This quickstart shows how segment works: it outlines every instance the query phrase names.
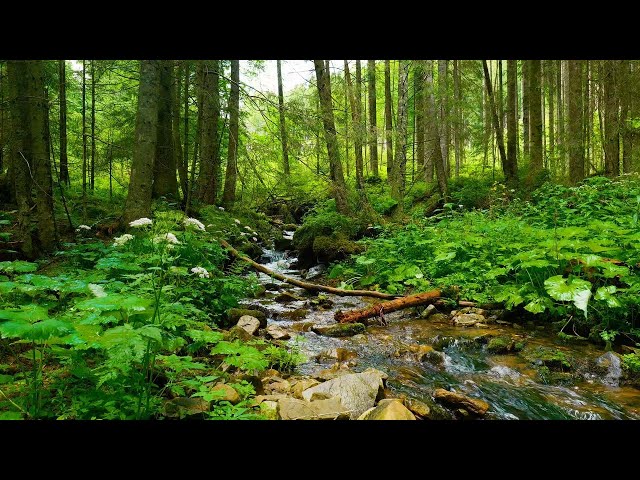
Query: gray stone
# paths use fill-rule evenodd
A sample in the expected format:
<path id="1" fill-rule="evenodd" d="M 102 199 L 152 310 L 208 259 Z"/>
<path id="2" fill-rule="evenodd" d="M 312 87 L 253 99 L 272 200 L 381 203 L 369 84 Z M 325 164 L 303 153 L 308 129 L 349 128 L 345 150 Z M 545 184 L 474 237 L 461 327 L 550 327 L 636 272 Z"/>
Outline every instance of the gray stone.
<path id="1" fill-rule="evenodd" d="M 260 327 L 260 321 L 255 317 L 248 315 L 243 315 L 238 321 L 237 326 L 245 330 L 251 335 L 255 335 Z"/>
<path id="2" fill-rule="evenodd" d="M 618 386 L 621 376 L 622 376 L 621 361 L 618 355 L 610 351 L 602 355 L 596 359 L 596 364 L 603 369 L 605 369 L 605 373 L 601 380 L 604 384 L 612 386 Z"/>
<path id="3" fill-rule="evenodd" d="M 314 326 L 311 330 L 317 334 L 321 335 L 334 337 L 351 336 L 365 332 L 365 325 L 361 323 L 338 323 L 333 325 L 323 326 Z"/>
<path id="4" fill-rule="evenodd" d="M 349 419 L 349 410 L 344 407 L 338 398 L 330 398 L 313 401 L 301 400 L 287 397 L 283 398 L 278 401 L 278 410 L 280 419 L 285 420 L 328 420 Z"/>
<path id="5" fill-rule="evenodd" d="M 485 321 L 485 318 L 481 315 L 473 313 L 457 313 L 453 318 L 453 323 L 457 326 L 467 327 L 472 326 L 479 322 L 481 323 Z"/>
<path id="6" fill-rule="evenodd" d="M 400 399 L 385 399 L 380 401 L 377 406 L 366 411 L 358 417 L 358 420 L 416 420 L 416 419 L 412 412 L 404 406 Z"/>
<path id="7" fill-rule="evenodd" d="M 272 338 L 276 340 L 285 340 L 290 338 L 290 334 L 280 326 L 274 324 L 267 326 L 266 331 L 268 335 Z"/>

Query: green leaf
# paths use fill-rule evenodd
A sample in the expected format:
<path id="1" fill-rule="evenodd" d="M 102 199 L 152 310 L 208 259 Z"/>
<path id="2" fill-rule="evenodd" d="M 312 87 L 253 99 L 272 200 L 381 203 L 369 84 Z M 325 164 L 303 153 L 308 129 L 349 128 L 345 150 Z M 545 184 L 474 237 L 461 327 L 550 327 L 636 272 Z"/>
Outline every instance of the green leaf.
<path id="1" fill-rule="evenodd" d="M 152 325 L 145 325 L 137 329 L 137 332 L 142 336 L 146 338 L 154 340 L 161 343 L 162 337 L 162 332 L 159 328 Z"/>
<path id="2" fill-rule="evenodd" d="M 618 290 L 615 285 L 609 285 L 611 286 L 602 287 L 598 288 L 594 297 L 596 300 L 605 301 L 609 307 L 618 307 L 622 306 L 618 299 L 612 295 Z"/>
<path id="3" fill-rule="evenodd" d="M 587 306 L 591 293 L 591 283 L 585 280 L 575 277 L 570 277 L 567 279 L 560 275 L 556 275 L 544 281 L 545 289 L 550 296 L 556 300 L 563 301 L 572 301 L 579 310 L 583 311 L 586 318 L 587 312 Z"/>
<path id="4" fill-rule="evenodd" d="M 0 320 L 7 320 L 32 323 L 38 321 L 48 319 L 48 311 L 46 308 L 33 304 L 31 305 L 27 305 L 16 308 L 11 308 L 3 310 L 0 310 Z"/>
<path id="5" fill-rule="evenodd" d="M 3 412 L 0 412 L 0 420 L 21 420 L 23 419 L 23 415 L 19 412 L 13 411 L 7 411 Z"/>
<path id="6" fill-rule="evenodd" d="M 434 262 L 439 262 L 444 261 L 451 260 L 456 257 L 456 252 L 454 251 L 452 252 L 441 253 L 434 258 Z"/>
<path id="7" fill-rule="evenodd" d="M 38 265 L 35 263 L 23 261 L 5 261 L 0 263 L 0 271 L 3 271 L 7 273 L 22 273 L 33 272 L 38 269 Z"/>
<path id="8" fill-rule="evenodd" d="M 526 310 L 532 313 L 536 314 L 544 312 L 546 310 L 547 306 L 544 298 L 537 298 L 527 304 L 524 308 Z"/>
<path id="9" fill-rule="evenodd" d="M 198 342 L 211 343 L 217 343 L 223 339 L 223 335 L 221 332 L 200 330 L 190 329 L 185 334 L 193 340 Z"/>

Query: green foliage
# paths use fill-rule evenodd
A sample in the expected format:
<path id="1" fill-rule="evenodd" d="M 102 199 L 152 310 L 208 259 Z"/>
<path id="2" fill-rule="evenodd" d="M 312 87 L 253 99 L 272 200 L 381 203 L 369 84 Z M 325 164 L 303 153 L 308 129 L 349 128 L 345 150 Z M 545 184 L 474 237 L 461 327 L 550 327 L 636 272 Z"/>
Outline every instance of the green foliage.
<path id="1" fill-rule="evenodd" d="M 626 354 L 622 356 L 623 360 L 622 364 L 625 369 L 636 375 L 640 375 L 640 356 L 636 353 L 629 353 L 631 354 Z"/>

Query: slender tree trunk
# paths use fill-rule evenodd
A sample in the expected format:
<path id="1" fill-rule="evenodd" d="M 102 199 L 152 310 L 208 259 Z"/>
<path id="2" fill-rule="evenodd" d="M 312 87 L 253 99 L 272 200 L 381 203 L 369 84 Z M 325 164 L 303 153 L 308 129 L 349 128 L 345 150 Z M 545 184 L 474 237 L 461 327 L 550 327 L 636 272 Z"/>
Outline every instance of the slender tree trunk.
<path id="1" fill-rule="evenodd" d="M 325 63 L 321 60 L 314 60 L 314 64 L 323 123 L 325 138 L 331 171 L 333 172 L 332 193 L 335 200 L 338 212 L 347 215 L 351 212 L 350 211 L 347 200 L 347 192 L 340 157 L 336 134 L 332 103 L 331 88 L 329 72 Z"/>
<path id="2" fill-rule="evenodd" d="M 619 95 L 621 108 L 620 111 L 620 126 L 622 141 L 622 163 L 623 173 L 630 173 L 632 170 L 632 139 L 630 130 L 628 124 L 631 100 L 631 91 L 629 87 L 630 79 L 630 60 L 621 60 L 619 66 L 620 71 L 619 88 Z"/>
<path id="3" fill-rule="evenodd" d="M 66 90 L 66 69 L 65 60 L 61 60 L 58 62 L 59 72 L 59 99 L 60 103 L 59 110 L 60 151 L 60 181 L 66 185 L 70 185 L 68 166 L 67 141 L 67 113 Z"/>
<path id="4" fill-rule="evenodd" d="M 355 94 L 354 93 L 351 77 L 347 60 L 344 60 L 345 78 L 345 82 L 347 89 L 348 98 L 351 108 L 352 120 L 354 136 L 355 164 L 356 166 L 356 185 L 359 191 L 365 190 L 364 189 L 362 143 L 362 128 L 360 115 L 359 94 L 360 90 L 357 86 Z M 356 79 L 356 84 L 358 83 L 358 79 Z"/>
<path id="5" fill-rule="evenodd" d="M 150 216 L 154 165 L 156 151 L 158 112 L 158 95 L 160 80 L 160 66 L 158 60 L 142 60 L 140 64 L 140 79 L 136 120 L 135 137 L 132 166 L 128 193 L 124 215 L 125 222 L 130 222 L 136 219 Z"/>
<path id="6" fill-rule="evenodd" d="M 604 140 L 605 162 L 605 174 L 610 177 L 619 175 L 620 158 L 619 157 L 619 118 L 618 114 L 619 106 L 619 99 L 617 90 L 618 74 L 617 61 L 613 60 L 604 60 L 604 66 L 603 71 L 604 77 L 602 83 L 604 90 Z"/>
<path id="7" fill-rule="evenodd" d="M 174 134 L 172 126 L 172 112 L 173 98 L 171 86 L 173 82 L 172 74 L 173 70 L 171 60 L 162 60 L 159 64 L 159 71 L 158 109 L 157 130 L 156 151 L 154 169 L 153 198 L 164 196 L 177 199 L 178 184 L 176 174 L 176 157 L 174 147 Z"/>
<path id="8" fill-rule="evenodd" d="M 530 117 L 529 108 L 530 102 L 529 98 L 530 90 L 529 83 L 530 79 L 529 68 L 529 62 L 526 60 L 522 60 L 522 113 L 523 135 L 523 158 L 528 159 L 530 154 L 529 150 L 530 142 Z"/>
<path id="9" fill-rule="evenodd" d="M 425 132 L 425 113 L 424 86 L 425 73 L 424 70 L 424 61 L 414 61 L 414 89 L 415 131 L 416 157 L 418 168 L 421 176 L 425 177 L 425 140 L 424 136 Z"/>
<path id="10" fill-rule="evenodd" d="M 378 142 L 377 121 L 376 86 L 376 65 L 375 60 L 368 60 L 367 70 L 368 82 L 369 125 L 370 131 L 369 139 L 370 153 L 370 165 L 371 175 L 375 177 L 379 176 L 377 140 Z"/>
<path id="11" fill-rule="evenodd" d="M 450 177 L 449 146 L 450 142 L 449 108 L 448 103 L 448 60 L 438 60 L 438 93 L 440 113 L 439 117 L 441 128 L 441 141 L 444 166 L 447 177 Z"/>
<path id="12" fill-rule="evenodd" d="M 387 182 L 391 182 L 393 166 L 393 131 L 392 108 L 391 83 L 390 64 L 390 60 L 385 60 L 385 130 L 386 142 L 387 172 Z"/>
<path id="13" fill-rule="evenodd" d="M 95 71 L 95 60 L 91 60 L 91 153 L 90 176 L 90 187 L 93 193 L 95 189 L 95 164 L 96 148 L 95 125 L 96 116 L 95 103 L 95 88 L 96 84 Z"/>
<path id="14" fill-rule="evenodd" d="M 86 62 L 84 59 L 82 62 L 82 152 L 83 150 L 82 159 L 82 200 L 83 208 L 82 219 L 86 222 L 87 213 L 86 208 L 86 198 L 87 176 L 87 142 L 86 119 Z"/>
<path id="15" fill-rule="evenodd" d="M 442 197 L 445 203 L 448 198 L 447 180 L 443 162 L 441 145 L 437 122 L 438 112 L 435 101 L 432 63 L 429 61 L 422 64 L 425 73 L 424 94 L 426 106 L 425 111 L 425 154 L 430 160 L 431 165 L 435 168 L 438 185 Z"/>
<path id="16" fill-rule="evenodd" d="M 459 176 L 462 163 L 462 101 L 460 79 L 460 60 L 454 60 L 453 67 L 454 91 L 454 138 L 455 160 L 455 175 Z"/>
<path id="17" fill-rule="evenodd" d="M 281 60 L 277 60 L 277 70 L 278 92 L 279 114 L 279 120 L 281 141 L 283 157 L 283 169 L 284 175 L 288 177 L 290 173 L 290 169 L 287 142 L 287 134 L 285 120 L 284 95 L 283 90 L 281 67 Z"/>
<path id="18" fill-rule="evenodd" d="M 549 156 L 554 163 L 555 161 L 554 157 L 555 155 L 555 112 L 554 103 L 555 91 L 554 72 L 555 60 L 547 60 L 545 64 L 545 73 L 548 95 L 548 121 L 549 143 Z"/>
<path id="19" fill-rule="evenodd" d="M 239 60 L 231 60 L 231 78 L 229 108 L 229 140 L 227 152 L 227 162 L 223 198 L 223 204 L 228 208 L 232 208 L 235 201 L 237 170 L 237 158 L 239 135 Z M 286 146 L 285 148 L 286 167 L 287 169 L 286 174 L 288 174 L 288 159 L 286 156 Z"/>
<path id="20" fill-rule="evenodd" d="M 200 172 L 198 180 L 199 186 L 199 198 L 202 203 L 210 205 L 216 202 L 220 169 L 220 163 L 218 146 L 219 142 L 219 130 L 218 126 L 220 114 L 219 81 L 219 60 L 202 61 L 203 72 L 202 87 L 202 113 L 200 141 Z"/>
<path id="21" fill-rule="evenodd" d="M 530 174 L 534 175 L 543 169 L 543 139 L 542 116 L 541 75 L 541 60 L 528 60 L 529 64 L 528 71 L 530 77 L 529 82 L 529 103 L 530 125 Z"/>
<path id="22" fill-rule="evenodd" d="M 490 139 L 492 126 L 491 121 L 491 114 L 488 102 L 487 90 L 483 87 L 483 94 L 481 108 L 482 106 L 481 116 L 483 120 L 482 138 L 483 148 L 483 155 L 482 172 L 488 165 L 489 139 Z"/>
<path id="23" fill-rule="evenodd" d="M 180 189 L 182 192 L 183 201 L 186 201 L 188 184 L 187 164 L 184 159 L 180 131 L 180 108 L 182 84 L 181 66 L 181 62 L 186 70 L 187 66 L 187 61 L 177 61 L 172 68 L 174 74 L 172 75 L 173 81 L 171 85 L 172 111 L 172 120 L 171 118 L 174 152 L 175 158 L 174 162 L 178 170 Z M 184 151 L 188 151 L 186 141 Z"/>
<path id="24" fill-rule="evenodd" d="M 406 160 L 408 108 L 409 60 L 400 60 L 398 72 L 398 101 L 396 129 L 396 152 L 392 172 L 391 195 L 398 203 L 395 213 L 398 218 L 402 217 L 405 188 Z"/>
<path id="25" fill-rule="evenodd" d="M 585 115 L 584 121 L 585 123 L 585 175 L 589 175 L 591 169 L 590 167 L 592 159 L 592 150 L 593 106 L 594 97 L 591 85 L 592 71 L 591 61 L 587 60 L 585 62 L 585 71 L 584 94 L 583 99 Z"/>
<path id="26" fill-rule="evenodd" d="M 492 121 L 495 131 L 497 144 L 499 151 L 505 177 L 508 183 L 514 184 L 517 180 L 517 178 L 513 172 L 515 171 L 517 176 L 517 170 L 515 170 L 514 166 L 510 165 L 505 152 L 503 138 L 502 126 L 499 121 L 496 103 L 494 99 L 491 79 L 486 60 L 482 60 L 483 69 L 484 73 L 485 85 L 489 102 L 489 106 L 492 114 Z"/>
<path id="27" fill-rule="evenodd" d="M 584 164 L 583 133 L 583 115 L 582 74 L 582 62 L 578 60 L 568 60 L 566 65 L 568 66 L 567 77 L 568 82 L 567 91 L 568 95 L 564 98 L 568 106 L 567 113 L 567 119 L 568 127 L 566 141 L 568 149 L 569 167 L 569 177 L 570 183 L 574 185 L 581 181 L 585 177 Z"/>
<path id="28" fill-rule="evenodd" d="M 516 99 L 517 91 L 517 60 L 507 60 L 507 106 L 506 110 L 507 118 L 507 161 L 503 165 L 503 170 L 507 183 L 517 184 L 517 132 L 518 128 L 517 117 L 517 103 Z"/>

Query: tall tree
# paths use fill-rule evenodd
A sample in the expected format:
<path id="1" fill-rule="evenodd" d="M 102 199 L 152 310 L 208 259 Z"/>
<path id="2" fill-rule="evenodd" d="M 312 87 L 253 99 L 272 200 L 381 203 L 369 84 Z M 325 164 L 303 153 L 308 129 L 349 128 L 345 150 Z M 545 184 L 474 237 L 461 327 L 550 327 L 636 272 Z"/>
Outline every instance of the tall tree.
<path id="1" fill-rule="evenodd" d="M 529 62 L 526 60 L 522 60 L 522 114 L 523 136 L 523 158 L 528 159 L 530 154 L 529 150 L 530 140 L 530 116 L 529 109 L 530 101 L 529 97 L 530 93 L 529 81 L 530 83 Z"/>
<path id="2" fill-rule="evenodd" d="M 219 79 L 219 61 L 214 59 L 209 61 L 202 61 L 203 75 L 201 87 L 202 92 L 202 115 L 200 141 L 200 172 L 198 180 L 200 201 L 206 204 L 212 204 L 216 202 L 220 169 L 220 162 L 218 144 L 218 126 L 220 114 Z"/>
<path id="3" fill-rule="evenodd" d="M 283 169 L 284 175 L 288 177 L 290 173 L 290 170 L 287 141 L 287 133 L 285 119 L 284 95 L 283 90 L 281 66 L 281 60 L 277 60 L 277 71 L 278 93 L 279 115 L 279 121 L 283 160 Z"/>
<path id="4" fill-rule="evenodd" d="M 605 174 L 610 177 L 619 175 L 620 160 L 619 155 L 619 99 L 617 92 L 618 61 L 612 60 L 603 60 L 603 73 L 602 84 L 604 99 L 604 136 L 603 140 L 605 159 Z"/>
<path id="5" fill-rule="evenodd" d="M 66 89 L 66 69 L 65 60 L 59 60 L 58 64 L 59 82 L 59 100 L 60 104 L 59 109 L 60 153 L 60 181 L 65 184 L 70 185 L 68 166 L 67 139 L 67 112 Z"/>
<path id="6" fill-rule="evenodd" d="M 568 149 L 569 167 L 569 178 L 571 183 L 575 185 L 584 178 L 585 174 L 584 161 L 583 122 L 582 69 L 582 62 L 578 60 L 567 60 L 568 73 L 567 77 L 568 81 L 567 96 L 565 100 L 568 106 L 567 113 L 567 136 L 566 140 Z"/>
<path id="7" fill-rule="evenodd" d="M 507 104 L 506 108 L 507 122 L 507 150 L 506 161 L 503 165 L 503 171 L 507 182 L 512 184 L 517 183 L 517 153 L 518 149 L 517 140 L 518 127 L 517 116 L 517 60 L 507 60 Z"/>
<path id="8" fill-rule="evenodd" d="M 358 91 L 354 94 L 354 90 L 347 60 L 344 60 L 345 80 L 347 88 L 348 99 L 351 107 L 352 120 L 354 135 L 355 165 L 356 163 L 356 184 L 359 191 L 364 190 L 362 143 L 362 124 L 361 120 L 359 88 L 355 87 Z"/>
<path id="9" fill-rule="evenodd" d="M 409 61 L 404 60 L 400 60 L 398 71 L 398 100 L 396 130 L 396 149 L 392 172 L 391 191 L 391 195 L 398 203 L 395 213 L 399 218 L 403 213 L 403 209 L 405 188 L 407 133 L 408 113 L 408 95 L 409 73 Z"/>
<path id="10" fill-rule="evenodd" d="M 460 77 L 460 60 L 453 60 L 453 67 L 454 91 L 454 121 L 453 125 L 454 129 L 454 141 L 455 163 L 455 173 L 457 177 L 459 175 L 462 163 L 462 154 L 463 150 L 462 139 L 462 101 Z"/>
<path id="11" fill-rule="evenodd" d="M 328 68 L 323 60 L 314 60 L 314 64 L 316 76 L 318 93 L 320 102 L 324 132 L 331 172 L 332 184 L 332 195 L 336 202 L 337 211 L 343 214 L 349 214 L 350 210 L 348 204 L 346 186 L 344 178 L 336 134 L 335 123 L 333 112 L 330 78 Z"/>
<path id="12" fill-rule="evenodd" d="M 385 82 L 384 86 L 385 92 L 385 128 L 386 146 L 387 168 L 387 181 L 391 183 L 393 160 L 393 131 L 392 108 L 391 83 L 390 60 L 385 60 Z"/>
<path id="13" fill-rule="evenodd" d="M 495 131 L 497 143 L 503 168 L 503 172 L 508 182 L 512 183 L 518 180 L 517 179 L 512 172 L 517 171 L 516 167 L 510 164 L 505 152 L 503 138 L 502 125 L 498 117 L 497 105 L 494 99 L 493 89 L 490 74 L 486 60 L 482 60 L 485 84 L 491 112 L 492 123 Z"/>
<path id="14" fill-rule="evenodd" d="M 424 115 L 425 111 L 424 88 L 424 80 L 425 74 L 423 61 L 416 61 L 413 68 L 414 82 L 414 93 L 415 127 L 416 161 L 420 172 L 424 175 L 425 161 L 425 149 L 424 138 L 425 128 Z"/>
<path id="15" fill-rule="evenodd" d="M 82 62 L 82 153 L 82 201 L 83 207 L 82 218 L 86 221 L 87 212 L 86 209 L 86 198 L 87 176 L 87 142 L 86 119 L 86 62 L 84 59 Z"/>
<path id="16" fill-rule="evenodd" d="M 223 203 L 227 208 L 231 208 L 235 202 L 236 190 L 237 168 L 237 158 L 239 134 L 239 60 L 231 60 L 231 77 L 229 105 L 229 139 L 227 153 L 227 161 L 223 197 Z M 287 169 L 286 174 L 288 174 L 288 158 L 285 164 Z"/>
<path id="17" fill-rule="evenodd" d="M 186 201 L 188 182 L 188 175 L 187 171 L 188 167 L 187 161 L 184 157 L 180 133 L 180 113 L 182 81 L 181 70 L 188 68 L 187 61 L 178 62 L 171 68 L 176 72 L 172 75 L 173 81 L 171 85 L 171 95 L 172 103 L 171 108 L 172 116 L 171 121 L 172 125 L 173 147 L 175 158 L 174 163 L 178 166 L 179 183 L 182 194 L 183 202 Z M 185 147 L 184 152 L 188 151 L 188 145 L 185 141 Z M 184 67 L 181 68 L 181 62 Z M 184 88 L 188 88 L 187 84 Z"/>
<path id="18" fill-rule="evenodd" d="M 543 169 L 543 123 L 542 106 L 541 83 L 541 60 L 527 60 L 528 64 L 529 82 L 529 101 L 530 123 L 530 171 L 533 175 Z"/>
<path id="19" fill-rule="evenodd" d="M 439 115 L 439 122 L 441 126 L 441 137 L 442 153 L 445 170 L 448 178 L 450 175 L 449 148 L 450 142 L 450 127 L 448 95 L 448 60 L 438 60 L 438 83 Z"/>
<path id="20" fill-rule="evenodd" d="M 377 143 L 378 139 L 377 124 L 376 82 L 376 65 L 375 60 L 368 60 L 367 70 L 368 90 L 369 120 L 369 126 L 370 132 L 369 136 L 370 158 L 370 165 L 371 175 L 375 177 L 379 176 L 378 167 L 378 152 Z"/>
<path id="21" fill-rule="evenodd" d="M 178 189 L 173 127 L 172 122 L 172 107 L 174 102 L 172 93 L 173 73 L 172 60 L 161 60 L 158 66 L 159 72 L 158 108 L 156 151 L 154 169 L 153 197 L 167 196 L 176 199 L 178 194 Z"/>
<path id="22" fill-rule="evenodd" d="M 555 104 L 554 106 L 555 98 L 555 79 L 554 75 L 555 71 L 555 60 L 547 60 L 545 63 L 545 74 L 548 96 L 548 123 L 549 145 L 549 156 L 553 161 L 555 146 Z"/>
<path id="23" fill-rule="evenodd" d="M 623 173 L 630 173 L 632 170 L 632 156 L 633 146 L 631 130 L 629 127 L 629 121 L 631 108 L 631 104 L 633 100 L 632 90 L 630 86 L 631 78 L 630 66 L 631 60 L 621 60 L 619 66 L 619 87 L 618 89 L 620 101 L 620 127 L 622 142 L 622 165 Z"/>
<path id="24" fill-rule="evenodd" d="M 95 126 L 96 124 L 96 112 L 95 108 L 96 100 L 95 91 L 96 83 L 95 64 L 95 60 L 91 60 L 90 64 L 91 72 L 91 149 L 90 172 L 90 187 L 93 192 L 95 188 L 95 168 L 96 146 Z"/>
<path id="25" fill-rule="evenodd" d="M 158 95 L 160 80 L 160 66 L 158 60 L 142 60 L 140 64 L 140 77 L 135 130 L 135 138 L 133 156 L 128 194 L 125 206 L 124 218 L 127 223 L 133 220 L 150 216 L 154 166 L 156 150 L 158 114 Z"/>
<path id="26" fill-rule="evenodd" d="M 433 72 L 433 67 L 431 62 L 420 61 L 423 62 L 424 82 L 424 96 L 426 105 L 425 112 L 425 153 L 428 160 L 435 169 L 438 185 L 442 198 L 446 202 L 448 198 L 448 191 L 447 180 L 444 165 L 437 119 L 438 115 L 434 91 Z M 428 176 L 427 181 L 432 180 Z M 429 174 L 426 168 L 427 176 Z"/>

